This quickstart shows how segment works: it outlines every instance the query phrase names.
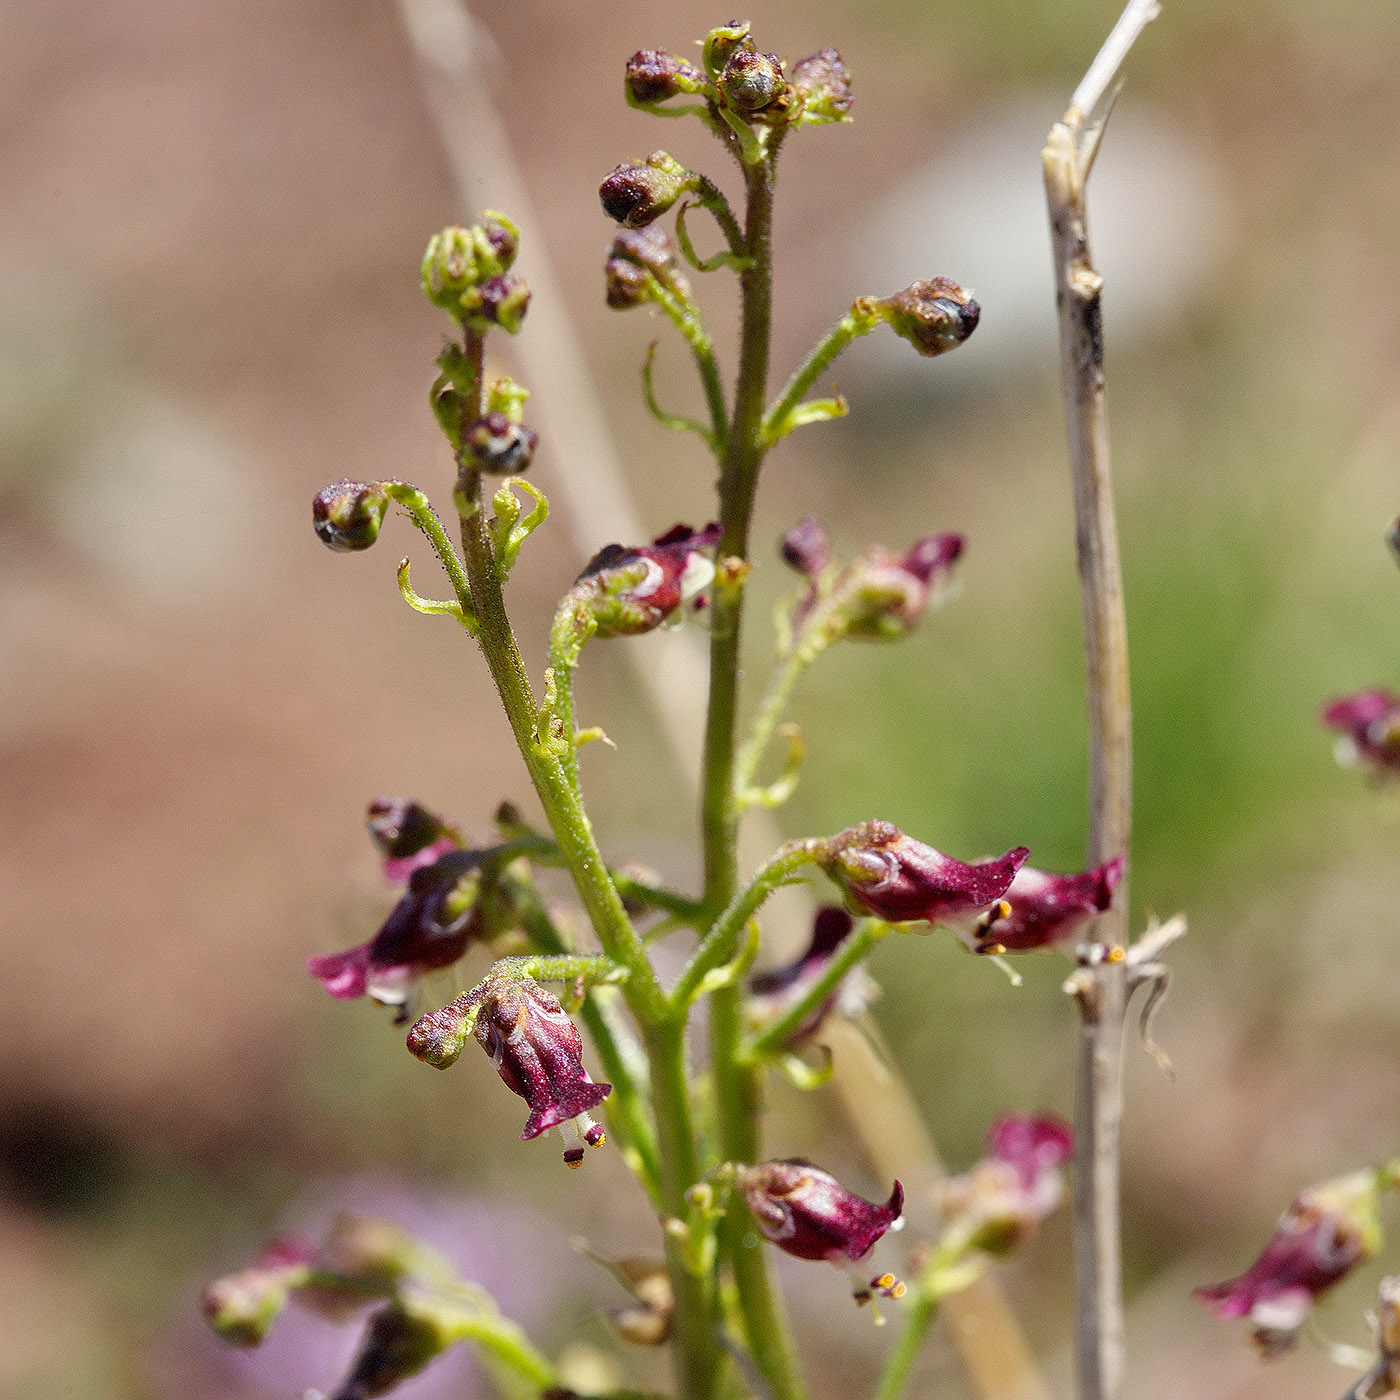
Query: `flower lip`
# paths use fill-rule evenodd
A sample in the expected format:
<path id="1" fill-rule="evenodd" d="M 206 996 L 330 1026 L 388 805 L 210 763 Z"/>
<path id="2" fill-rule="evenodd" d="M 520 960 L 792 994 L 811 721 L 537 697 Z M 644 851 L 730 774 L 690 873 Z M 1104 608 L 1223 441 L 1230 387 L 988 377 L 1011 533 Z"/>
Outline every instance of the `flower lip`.
<path id="1" fill-rule="evenodd" d="M 1339 731 L 1338 758 L 1345 763 L 1365 762 L 1382 771 L 1400 771 L 1400 697 L 1383 687 L 1375 687 L 1336 699 L 1323 708 L 1320 719 L 1328 727 Z"/>
<path id="2" fill-rule="evenodd" d="M 814 917 L 812 938 L 806 950 L 792 963 L 753 975 L 748 979 L 749 1011 L 762 1021 L 777 1017 L 798 1000 L 817 977 L 855 926 L 852 916 L 842 908 L 830 905 L 819 908 Z M 852 969 L 839 986 L 794 1029 L 788 1040 L 789 1044 L 803 1040 L 817 1030 L 835 1005 L 840 1003 L 845 1010 L 848 998 L 860 1003 L 869 995 L 863 986 L 853 998 L 847 991 L 860 976 L 860 969 Z"/>
<path id="3" fill-rule="evenodd" d="M 597 635 L 604 638 L 649 632 L 669 619 L 683 604 L 698 600 L 713 574 L 713 564 L 704 552 L 714 547 L 720 539 L 720 527 L 713 522 L 697 531 L 678 523 L 648 546 L 628 548 L 617 544 L 606 545 L 587 565 L 574 584 L 574 596 L 580 599 L 593 619 Z"/>
<path id="4" fill-rule="evenodd" d="M 1020 952 L 1066 946 L 1079 937 L 1095 915 L 1109 909 L 1124 869 L 1124 858 L 1121 854 L 1107 863 L 1076 874 L 1057 875 L 1022 865 L 1003 896 L 1003 908 L 989 910 L 968 932 L 967 944 L 976 952 Z"/>
<path id="5" fill-rule="evenodd" d="M 1060 1119 L 1050 1116 L 1031 1116 L 1007 1114 L 996 1118 L 988 1132 L 988 1148 L 991 1156 L 1016 1168 L 1026 1189 L 1033 1189 L 1046 1173 L 1056 1170 L 1073 1156 L 1073 1137 L 1071 1129 Z"/>

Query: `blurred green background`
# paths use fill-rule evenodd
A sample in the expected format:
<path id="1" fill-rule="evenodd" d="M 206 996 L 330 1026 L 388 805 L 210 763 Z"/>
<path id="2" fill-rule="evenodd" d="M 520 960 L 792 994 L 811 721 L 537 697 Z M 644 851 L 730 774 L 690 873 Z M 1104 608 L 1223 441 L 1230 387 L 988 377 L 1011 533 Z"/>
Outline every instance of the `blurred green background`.
<path id="1" fill-rule="evenodd" d="M 390 3 L 71 3 L 10 9 L 0 65 L 0 696 L 0 943 L 12 988 L 0 1028 L 0 1393 L 21 1397 L 279 1396 L 334 1373 L 233 1365 L 205 1344 L 191 1310 L 200 1282 L 239 1263 L 268 1231 L 339 1203 L 389 1202 L 430 1222 L 548 1343 L 604 1345 L 587 1265 L 558 1262 L 576 1232 L 615 1252 L 649 1247 L 647 1211 L 615 1159 L 566 1177 L 552 1149 L 518 1142 L 518 1108 L 483 1060 L 438 1077 L 409 1060 L 379 1009 L 331 1002 L 302 972 L 304 958 L 366 937 L 388 906 L 360 820 L 371 795 L 410 793 L 482 830 L 499 798 L 526 794 L 480 663 L 452 628 L 405 612 L 390 569 L 407 533 L 366 558 L 331 558 L 307 529 L 307 499 L 334 476 L 409 475 L 446 502 L 451 468 L 424 406 L 441 327 L 416 290 L 416 260 L 429 232 L 461 215 L 398 13 Z M 1313 1348 L 1264 1369 L 1188 1289 L 1241 1268 L 1297 1186 L 1397 1150 L 1397 796 L 1335 767 L 1315 712 L 1332 693 L 1399 680 L 1400 579 L 1380 535 L 1400 507 L 1400 11 L 1391 3 L 1169 0 L 1134 56 L 1102 166 L 1109 390 L 1132 646 L 1136 779 L 1133 920 L 1185 910 L 1192 925 L 1158 1029 L 1178 1068 L 1174 1084 L 1131 1052 L 1125 1198 L 1134 1399 L 1333 1396 L 1348 1380 Z M 846 647 L 823 659 L 796 703 L 810 757 L 783 830 L 806 835 L 876 815 L 964 858 L 1024 842 L 1052 870 L 1083 862 L 1085 774 L 1079 617 L 1046 240 L 1038 209 L 1038 145 L 1115 16 L 1115 3 L 941 0 L 922 4 L 771 3 L 749 10 L 760 46 L 794 57 L 834 43 L 856 78 L 855 122 L 789 142 L 780 193 L 777 376 L 857 293 L 944 273 L 976 287 L 984 326 L 959 355 L 930 364 L 865 341 L 828 378 L 852 400 L 849 420 L 796 433 L 771 458 L 757 538 L 818 512 L 845 553 L 943 528 L 967 533 L 962 595 L 898 648 Z M 624 108 L 620 70 L 637 46 L 686 47 L 723 15 L 696 6 L 523 4 L 478 10 L 493 42 L 488 84 L 545 228 L 519 267 L 547 257 L 562 283 L 648 529 L 709 512 L 709 466 L 639 408 L 635 372 L 654 326 L 603 309 L 598 178 L 660 144 L 725 178 L 701 136 Z M 940 934 L 882 945 L 876 1020 L 950 1163 L 970 1162 L 995 1111 L 1070 1107 L 1071 1022 L 1055 959 L 1031 959 L 1021 990 Z M 620 743 L 584 763 L 604 847 L 690 878 L 687 790 L 621 657 L 600 646 L 587 660 L 582 715 Z M 786 1269 L 822 1395 L 856 1394 L 886 1344 L 829 1269 Z M 1058 1394 L 1067 1394 L 1068 1232 L 1061 1220 L 1004 1274 Z M 882 1191 L 828 1097 L 774 1090 L 773 1151 L 814 1156 L 868 1194 Z M 591 550 L 556 517 L 527 550 L 513 599 L 536 666 L 551 604 Z M 768 610 L 790 580 L 762 550 L 748 675 L 764 674 Z M 1329 1332 L 1362 1342 L 1366 1278 L 1323 1311 Z M 968 1393 L 941 1339 L 920 1393 Z M 568 441 L 543 443 L 537 477 L 547 491 L 570 469 Z M 680 354 L 662 349 L 667 402 L 691 402 Z M 723 349 L 728 301 L 704 286 Z M 488 171 L 475 204 L 499 200 Z"/>

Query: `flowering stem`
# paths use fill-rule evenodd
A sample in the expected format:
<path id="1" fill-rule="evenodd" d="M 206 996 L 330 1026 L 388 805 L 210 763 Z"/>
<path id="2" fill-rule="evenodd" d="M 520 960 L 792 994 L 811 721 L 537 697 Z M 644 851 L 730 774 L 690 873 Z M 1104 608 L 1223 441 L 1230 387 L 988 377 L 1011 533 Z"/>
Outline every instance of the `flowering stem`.
<path id="1" fill-rule="evenodd" d="M 1125 613 L 1110 470 L 1104 390 L 1100 276 L 1093 266 L 1087 235 L 1086 188 L 1119 67 L 1136 37 L 1157 12 L 1156 0 L 1131 0 L 1074 96 L 1064 119 L 1053 126 L 1042 155 L 1054 255 L 1063 385 L 1066 402 L 1086 648 L 1090 762 L 1089 862 L 1096 865 L 1128 851 L 1131 809 L 1131 732 Z M 1122 1050 L 1128 991 L 1126 961 L 1098 957 L 1077 981 L 1080 1024 L 1076 1094 L 1075 1168 L 1076 1362 L 1080 1400 L 1119 1400 L 1125 1367 L 1120 1225 L 1120 1137 L 1123 1099 Z M 1102 946 L 1113 949 L 1125 944 L 1126 873 L 1114 907 L 1102 915 L 1096 934 Z"/>
<path id="2" fill-rule="evenodd" d="M 543 1392 L 558 1385 L 558 1374 L 553 1365 L 533 1347 L 521 1329 L 507 1319 L 497 1317 L 478 1321 L 465 1321 L 459 1325 L 463 1337 L 475 1343 L 489 1361 L 502 1365 L 526 1383 L 532 1392 Z"/>
<path id="3" fill-rule="evenodd" d="M 939 1298 L 922 1290 L 916 1290 L 906 1304 L 904 1324 L 899 1337 L 885 1364 L 871 1400 L 898 1400 L 904 1393 L 939 1307 Z"/>
<path id="4" fill-rule="evenodd" d="M 504 605 L 500 575 L 482 505 L 480 473 L 466 470 L 460 492 L 463 550 L 471 595 L 480 624 L 479 639 L 518 746 L 585 909 L 606 954 L 630 972 L 623 994 L 647 1031 L 647 1044 L 652 1056 L 652 1087 L 662 1165 L 662 1206 L 671 1216 L 685 1216 L 685 1192 L 695 1179 L 684 1167 L 695 1155 L 683 1037 L 672 1033 L 670 1006 L 606 869 L 568 765 L 539 738 L 536 704 Z M 677 1301 L 676 1366 L 682 1397 L 710 1397 L 720 1357 L 709 1322 L 709 1299 L 672 1244 L 668 1243 L 669 1272 Z M 474 375 L 476 415 L 484 409 L 483 341 L 479 334 L 468 331 L 464 347 Z"/>
<path id="5" fill-rule="evenodd" d="M 745 1058 L 760 1059 L 780 1052 L 793 1034 L 838 988 L 842 980 L 890 930 L 890 925 L 874 919 L 861 921 L 842 942 L 821 973 L 799 1000 L 747 1042 L 743 1048 Z"/>
<path id="6" fill-rule="evenodd" d="M 764 417 L 761 430 L 766 444 L 774 443 L 789 430 L 788 420 L 821 373 L 856 339 L 874 329 L 880 322 L 874 315 L 860 316 L 854 307 L 826 333 L 791 377 L 778 400 Z"/>
<path id="7" fill-rule="evenodd" d="M 697 307 L 689 298 L 678 295 L 654 276 L 651 280 L 654 299 L 665 312 L 690 347 L 701 379 L 710 415 L 710 433 L 714 451 L 718 454 L 723 453 L 728 425 L 728 415 L 711 337 L 704 326 Z"/>

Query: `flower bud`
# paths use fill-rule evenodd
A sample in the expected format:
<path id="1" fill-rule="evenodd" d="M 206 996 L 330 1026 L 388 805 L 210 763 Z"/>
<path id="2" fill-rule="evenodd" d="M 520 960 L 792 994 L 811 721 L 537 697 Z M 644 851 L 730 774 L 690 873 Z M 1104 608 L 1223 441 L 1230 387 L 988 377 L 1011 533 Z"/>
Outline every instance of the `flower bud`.
<path id="1" fill-rule="evenodd" d="M 947 278 L 940 277 L 929 281 L 919 281 L 889 297 L 868 302 L 869 307 L 900 336 L 912 343 L 921 355 L 934 356 L 955 348 L 972 334 L 980 319 L 980 307 L 968 292 Z"/>
<path id="2" fill-rule="evenodd" d="M 513 422 L 503 413 L 493 412 L 478 420 L 463 434 L 463 447 L 472 465 L 479 471 L 499 475 L 514 475 L 525 471 L 529 466 L 538 442 L 537 434 L 531 428 Z"/>
<path id="3" fill-rule="evenodd" d="M 479 286 L 468 291 L 461 299 L 465 323 L 476 322 L 479 330 L 494 324 L 514 336 L 521 328 L 531 296 L 528 286 L 524 280 L 513 274 L 505 274 L 488 279 Z"/>
<path id="4" fill-rule="evenodd" d="M 442 819 L 411 799 L 380 797 L 369 804 L 366 823 L 371 838 L 383 856 L 385 878 L 392 884 L 405 884 L 415 870 L 431 865 L 442 855 L 460 847 L 461 843 Z"/>
<path id="5" fill-rule="evenodd" d="M 629 104 L 635 106 L 655 105 L 677 96 L 703 93 L 706 78 L 699 69 L 672 53 L 662 50 L 639 50 L 627 61 L 625 76 L 625 92 Z"/>
<path id="6" fill-rule="evenodd" d="M 830 556 L 830 541 L 826 530 L 815 517 L 807 517 L 791 528 L 781 539 L 779 547 L 782 558 L 793 569 L 811 579 L 821 573 L 827 566 Z"/>
<path id="7" fill-rule="evenodd" d="M 307 959 L 307 970 L 336 999 L 352 999 L 367 995 L 385 1005 L 405 1009 L 418 982 L 428 972 L 455 964 L 473 941 L 482 941 L 488 936 L 488 924 L 480 895 L 480 881 L 475 872 L 480 862 L 480 852 L 453 848 L 431 864 L 410 873 L 408 887 L 373 940 L 344 952 Z"/>
<path id="8" fill-rule="evenodd" d="M 605 547 L 588 563 L 571 592 L 585 607 L 600 638 L 647 633 L 672 617 L 683 605 L 703 602 L 703 594 L 714 579 L 714 564 L 707 552 L 720 541 L 719 526 L 713 523 L 698 532 L 680 523 L 648 546 L 630 549 L 614 544 Z"/>
<path id="9" fill-rule="evenodd" d="M 420 1371 L 463 1336 L 462 1306 L 431 1290 L 416 1287 L 370 1315 L 349 1374 L 331 1400 L 367 1400 L 384 1395 Z"/>
<path id="10" fill-rule="evenodd" d="M 964 549 L 963 536 L 953 532 L 922 537 L 901 557 L 879 546 L 872 547 L 847 567 L 833 585 L 833 593 L 844 595 L 843 605 L 833 615 L 832 622 L 842 635 L 861 640 L 892 640 L 904 636 L 919 622 Z"/>
<path id="11" fill-rule="evenodd" d="M 908 836 L 888 822 L 870 820 L 825 841 L 818 860 L 827 875 L 843 889 L 850 909 L 894 922 L 954 922 L 1000 901 L 1029 853 L 1026 847 L 1018 847 L 999 858 L 975 864 L 962 863 Z"/>
<path id="12" fill-rule="evenodd" d="M 699 187 L 701 179 L 662 150 L 649 155 L 644 163 L 624 163 L 615 167 L 599 186 L 599 194 L 604 212 L 617 222 L 633 229 L 644 227 L 671 208 L 682 195 Z"/>
<path id="13" fill-rule="evenodd" d="M 776 114 L 787 106 L 789 88 L 776 55 L 759 53 L 741 46 L 730 55 L 717 81 L 722 99 L 731 110 L 745 117 Z"/>
<path id="14" fill-rule="evenodd" d="M 1335 751 L 1338 762 L 1346 766 L 1368 766 L 1378 775 L 1392 775 L 1400 771 L 1400 697 L 1383 688 L 1373 688 L 1332 701 L 1322 712 L 1322 722 L 1339 733 Z"/>
<path id="15" fill-rule="evenodd" d="M 305 1283 L 311 1274 L 312 1249 L 302 1241 L 287 1238 L 277 1240 L 267 1246 L 247 1268 L 214 1281 L 203 1291 L 202 1312 L 213 1330 L 226 1342 L 240 1347 L 254 1347 L 261 1343 L 294 1289 Z"/>
<path id="16" fill-rule="evenodd" d="M 1071 947 L 1098 914 L 1108 909 L 1125 867 L 1122 854 L 1107 863 L 1076 874 L 1057 875 L 1024 866 L 1019 869 L 1001 901 L 958 932 L 973 952 L 991 954 Z"/>
<path id="17" fill-rule="evenodd" d="M 789 75 L 799 122 L 812 124 L 845 121 L 853 100 L 850 76 L 837 50 L 827 47 L 795 64 Z"/>
<path id="18" fill-rule="evenodd" d="M 327 547 L 340 552 L 358 551 L 370 547 L 377 539 L 390 499 L 384 483 L 363 483 L 344 479 L 322 489 L 313 499 L 313 524 L 317 535 Z"/>
<path id="19" fill-rule="evenodd" d="M 342 1212 L 334 1220 L 315 1258 L 316 1269 L 323 1275 L 334 1276 L 361 1304 L 367 1296 L 389 1296 L 405 1279 L 436 1280 L 451 1277 L 451 1269 L 439 1255 L 392 1221 Z"/>
<path id="20" fill-rule="evenodd" d="M 463 320 L 464 299 L 487 281 L 507 273 L 514 262 L 518 248 L 518 229 L 502 215 L 488 212 L 480 223 L 466 228 L 455 226 L 443 230 L 430 240 L 421 265 L 420 274 L 422 288 L 430 302 L 458 320 Z"/>
<path id="21" fill-rule="evenodd" d="M 792 1256 L 815 1261 L 826 1260 L 841 1268 L 863 1259 L 902 1213 L 904 1192 L 897 1180 L 888 1201 L 882 1205 L 869 1202 L 847 1190 L 831 1175 L 805 1161 L 793 1159 L 739 1168 L 736 1181 L 763 1236 Z"/>
<path id="22" fill-rule="evenodd" d="M 1230 1319 L 1247 1317 L 1253 1325 L 1255 1341 L 1266 1355 L 1289 1348 L 1318 1298 L 1379 1249 L 1382 1239 L 1377 1204 L 1382 1181 L 1377 1171 L 1365 1170 L 1305 1188 L 1285 1212 L 1255 1263 L 1236 1279 L 1194 1290 L 1197 1297 L 1211 1305 L 1219 1317 Z"/>
<path id="23" fill-rule="evenodd" d="M 1072 1130 L 1058 1118 L 1005 1115 L 995 1120 L 989 1130 L 986 1157 L 967 1172 L 945 1182 L 939 1195 L 946 1226 L 961 1233 L 971 1248 L 999 1255 L 1026 1241 L 1062 1201 L 1065 1189 L 1060 1168 L 1073 1156 Z"/>

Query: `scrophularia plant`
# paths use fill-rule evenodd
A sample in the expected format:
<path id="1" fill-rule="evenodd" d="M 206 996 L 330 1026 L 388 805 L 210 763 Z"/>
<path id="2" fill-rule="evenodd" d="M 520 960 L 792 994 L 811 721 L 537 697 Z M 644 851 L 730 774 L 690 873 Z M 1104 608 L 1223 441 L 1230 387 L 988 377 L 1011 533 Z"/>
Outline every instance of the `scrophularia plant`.
<path id="1" fill-rule="evenodd" d="M 739 830 L 747 810 L 780 805 L 796 784 L 802 747 L 784 714 L 797 682 L 828 648 L 847 642 L 897 642 L 949 599 L 964 536 L 942 528 L 845 552 L 811 516 L 796 520 L 775 551 L 800 581 L 779 611 L 773 674 L 757 701 L 741 694 L 739 658 L 749 574 L 773 561 L 750 538 L 762 462 L 790 434 L 846 413 L 845 400 L 812 395 L 821 376 L 853 340 L 886 327 L 926 358 L 952 352 L 977 329 L 980 304 L 941 269 L 903 289 L 857 297 L 775 394 L 770 392 L 773 208 L 778 157 L 787 139 L 850 119 L 852 80 L 834 48 L 790 64 L 758 49 L 745 22 L 713 28 L 693 63 L 665 50 L 639 50 L 624 67 L 625 100 L 642 112 L 700 122 L 737 166 L 740 200 L 661 150 L 619 165 L 601 182 L 601 207 L 618 227 L 603 261 L 606 305 L 660 314 L 677 332 L 697 370 L 701 407 L 695 417 L 662 409 L 645 359 L 643 394 L 660 423 L 698 438 L 718 467 L 715 519 L 662 526 L 655 539 L 604 543 L 562 595 L 534 675 L 505 603 L 510 571 L 549 511 L 544 494 L 524 477 L 538 442 L 524 415 L 528 391 L 490 368 L 491 338 L 519 332 L 531 303 L 515 225 L 501 212 L 433 235 L 421 264 L 421 288 L 450 328 L 427 396 L 455 460 L 451 530 L 420 488 L 404 480 L 332 483 L 313 500 L 314 530 L 333 551 L 370 549 L 395 506 L 428 538 L 450 596 L 420 595 L 403 560 L 397 586 L 412 609 L 453 620 L 481 649 L 544 815 L 538 829 L 503 802 L 493 836 L 470 835 L 411 797 L 375 798 L 367 822 L 398 902 L 367 944 L 309 960 L 308 969 L 334 998 L 374 997 L 407 1023 L 409 1052 L 444 1070 L 476 1041 L 527 1109 L 524 1139 L 560 1132 L 568 1167 L 610 1142 L 633 1172 L 657 1219 L 657 1259 L 605 1261 L 634 1300 L 611 1317 L 624 1341 L 672 1348 L 676 1395 L 696 1400 L 743 1394 L 798 1400 L 808 1392 L 770 1260 L 773 1249 L 814 1265 L 810 1289 L 842 1286 L 821 1263 L 847 1272 L 857 1304 L 898 1310 L 904 1322 L 877 1387 L 879 1400 L 902 1395 L 937 1306 L 1027 1239 L 1060 1200 L 1073 1133 L 1056 1119 L 1010 1116 L 994 1122 L 985 1159 L 942 1189 L 940 1233 L 898 1251 L 905 1190 L 897 1180 L 853 1185 L 762 1140 L 764 1085 L 775 1070 L 812 1085 L 824 1071 L 806 1052 L 826 1017 L 855 1014 L 873 992 L 865 961 L 880 939 L 946 928 L 976 954 L 1064 953 L 1079 963 L 1074 989 L 1087 1021 L 1100 1007 L 1096 970 L 1122 965 L 1131 992 L 1171 937 L 1149 935 L 1132 953 L 1095 935 L 1124 878 L 1126 853 L 1097 839 L 1091 868 L 1057 875 L 1030 867 L 1025 845 L 986 860 L 950 854 L 875 817 L 836 833 L 787 841 L 753 874 L 739 868 Z M 231 1344 L 256 1345 L 289 1302 L 346 1318 L 356 1304 L 373 1306 L 339 1400 L 384 1394 L 461 1339 L 476 1343 L 507 1394 L 569 1395 L 565 1375 L 482 1295 L 429 1253 L 381 1223 L 346 1220 L 323 1242 L 280 1240 L 205 1294 L 209 1321 Z M 584 804 L 577 750 L 601 732 L 575 717 L 574 673 L 608 639 L 643 635 L 699 617 L 711 638 L 701 786 L 702 885 L 690 893 L 608 859 Z M 816 912 L 810 946 L 796 959 L 756 973 L 768 896 L 802 875 L 827 879 L 837 900 Z M 724 374 L 695 289 L 715 275 L 739 281 L 738 363 Z M 1328 1286 L 1317 1234 L 1300 1226 L 1285 1248 L 1291 1304 Z M 444 1007 L 425 1001 L 433 973 L 479 957 L 488 967 L 471 989 Z M 1218 1295 L 1243 1314 L 1281 1297 L 1274 1261 Z M 683 930 L 693 938 L 686 964 L 668 985 L 649 954 L 653 935 Z M 566 870 L 584 919 L 560 918 L 535 883 L 539 869 Z M 1297 1217 L 1343 1220 L 1331 1196 Z M 1363 1227 L 1337 1249 L 1359 1258 L 1370 1238 Z M 1382 751 L 1394 736 L 1367 732 L 1366 742 Z M 706 1022 L 703 1055 L 689 1029 Z"/>

